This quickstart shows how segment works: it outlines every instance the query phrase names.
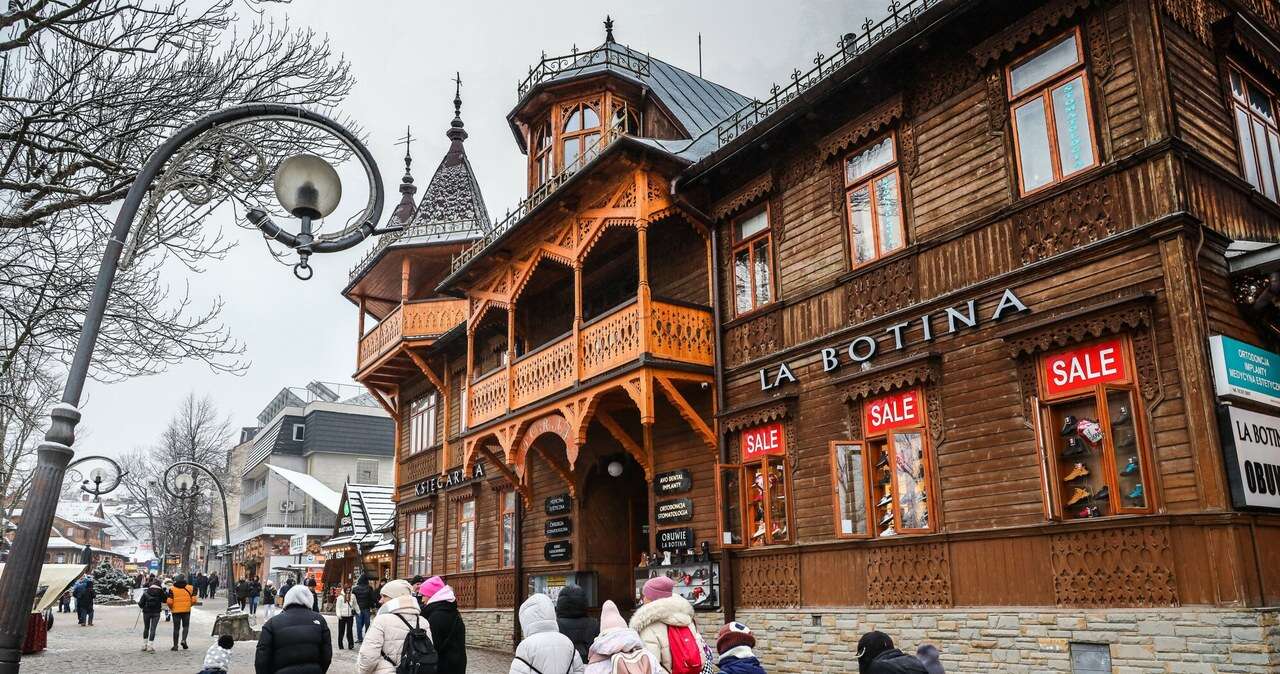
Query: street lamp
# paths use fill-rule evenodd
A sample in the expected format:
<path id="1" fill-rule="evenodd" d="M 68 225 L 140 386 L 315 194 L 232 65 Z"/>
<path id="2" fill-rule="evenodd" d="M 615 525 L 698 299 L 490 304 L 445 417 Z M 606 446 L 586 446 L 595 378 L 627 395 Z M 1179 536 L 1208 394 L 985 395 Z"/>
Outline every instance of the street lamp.
<path id="1" fill-rule="evenodd" d="M 177 461 L 167 467 L 163 475 L 162 484 L 166 492 L 171 496 L 178 499 L 194 499 L 200 495 L 193 473 L 181 472 L 170 479 L 170 474 L 177 469 L 186 468 L 203 472 L 212 480 L 218 491 L 221 501 L 224 521 L 225 543 L 229 548 L 230 529 L 229 524 L 229 511 L 223 486 L 215 474 L 202 464 L 190 461 Z M 238 612 L 238 604 L 233 601 L 234 575 L 234 568 L 229 556 L 224 555 L 225 575 L 227 585 L 228 613 Z"/>
<path id="2" fill-rule="evenodd" d="M 272 164 L 263 158 L 264 147 L 297 147 L 300 139 L 311 143 L 311 136 L 272 138 L 268 144 L 252 142 L 241 132 L 269 122 L 298 125 L 329 136 L 359 161 L 368 179 L 369 197 L 362 211 L 341 230 L 316 237 L 311 220 L 331 213 L 342 193 L 338 180 L 302 154 L 280 162 L 275 172 L 275 187 L 286 210 L 303 221 L 298 232 L 288 231 L 275 224 L 265 210 L 254 207 L 246 213 L 248 221 L 273 240 L 295 251 L 300 256 L 293 273 L 304 281 L 313 275 L 308 260 L 312 254 L 346 250 L 373 235 L 397 228 L 378 229 L 385 193 L 373 155 L 350 130 L 319 113 L 284 104 L 247 104 L 216 111 L 179 130 L 150 156 L 127 192 L 107 243 L 60 402 L 51 411 L 51 424 L 40 447 L 22 525 L 12 546 L 5 572 L 0 579 L 0 627 L 0 674 L 18 674 L 22 645 L 63 477 L 74 454 L 75 428 L 81 417 L 78 407 L 116 272 L 127 247 L 131 254 L 146 228 L 129 238 L 135 219 L 147 201 L 145 224 L 154 217 L 159 200 L 173 194 L 191 204 L 210 203 L 213 197 L 260 184 Z M 254 160 L 249 171 L 235 161 L 244 155 Z"/>

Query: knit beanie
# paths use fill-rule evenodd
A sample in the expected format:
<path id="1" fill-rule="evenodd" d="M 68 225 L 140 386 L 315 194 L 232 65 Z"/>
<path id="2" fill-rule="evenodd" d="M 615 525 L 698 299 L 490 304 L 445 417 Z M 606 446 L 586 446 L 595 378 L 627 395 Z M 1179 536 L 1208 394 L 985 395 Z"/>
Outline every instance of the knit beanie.
<path id="1" fill-rule="evenodd" d="M 380 595 L 393 599 L 403 596 L 413 595 L 413 591 L 408 581 L 402 579 L 398 579 L 386 583 L 381 589 Z"/>
<path id="2" fill-rule="evenodd" d="M 730 622 L 722 626 L 718 633 L 716 643 L 717 653 L 723 654 L 733 648 L 740 646 L 746 646 L 753 649 L 756 644 L 756 640 L 752 632 L 745 624 L 738 622 Z"/>
<path id="3" fill-rule="evenodd" d="M 445 587 L 446 583 L 441 577 L 437 575 L 422 581 L 418 588 L 418 592 L 422 597 L 431 598 L 441 589 Z"/>
<path id="4" fill-rule="evenodd" d="M 878 631 L 873 631 L 863 634 L 858 643 L 856 655 L 859 665 L 859 671 L 864 674 L 870 671 L 870 663 L 880 654 L 895 647 L 892 640 L 886 633 Z"/>
<path id="5" fill-rule="evenodd" d="M 600 622 L 600 630 L 601 634 L 615 630 L 627 628 L 627 623 L 622 617 L 615 603 L 611 600 L 606 600 L 601 609 Z"/>
<path id="6" fill-rule="evenodd" d="M 665 576 L 660 576 L 650 579 L 643 584 L 642 595 L 646 601 L 651 601 L 671 597 L 673 593 L 674 583 L 672 579 Z"/>

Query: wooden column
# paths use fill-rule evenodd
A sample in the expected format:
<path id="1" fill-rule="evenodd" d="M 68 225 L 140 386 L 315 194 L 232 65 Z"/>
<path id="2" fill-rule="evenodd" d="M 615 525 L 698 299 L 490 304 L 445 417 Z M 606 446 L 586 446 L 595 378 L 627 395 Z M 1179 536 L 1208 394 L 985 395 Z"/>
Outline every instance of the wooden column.
<path id="1" fill-rule="evenodd" d="M 651 554 L 659 553 L 656 543 L 657 539 L 657 527 L 654 488 L 646 489 L 648 502 L 649 540 L 649 549 Z M 642 438 L 643 448 L 648 458 L 649 465 L 654 467 L 656 476 L 656 468 L 653 443 L 652 422 L 642 424 Z"/>
<path id="2" fill-rule="evenodd" d="M 401 304 L 409 299 L 409 283 L 411 268 L 411 260 L 407 255 L 402 259 L 401 280 Z"/>
<path id="3" fill-rule="evenodd" d="M 474 331 L 468 326 L 465 370 L 464 375 L 464 379 L 460 388 L 460 394 L 464 397 L 469 396 L 470 385 L 473 380 L 474 358 Z M 460 423 L 459 438 L 463 435 L 464 428 L 470 426 L 470 418 L 471 407 L 468 400 L 460 400 L 460 404 L 465 407 Z"/>
<path id="4" fill-rule="evenodd" d="M 647 227 L 649 223 L 643 219 L 637 221 L 638 275 L 638 295 L 641 353 L 649 353 L 650 331 L 651 295 L 648 270 Z"/>
<path id="5" fill-rule="evenodd" d="M 366 300 L 365 296 L 361 295 L 358 300 L 358 307 L 359 311 L 358 320 L 357 353 L 357 371 L 360 367 L 362 362 L 362 351 L 361 347 L 363 338 L 365 334 L 366 306 Z"/>
<path id="6" fill-rule="evenodd" d="M 399 417 L 393 420 L 395 430 L 393 460 L 394 487 L 392 493 L 392 499 L 396 504 L 400 499 L 399 486 L 401 482 L 401 475 L 400 460 L 402 456 L 402 425 L 405 418 L 401 404 L 401 398 L 398 386 L 396 387 L 395 406 Z M 393 550 L 393 560 L 399 551 Z"/>
<path id="7" fill-rule="evenodd" d="M 574 283 L 574 311 L 573 330 L 575 350 L 575 381 L 582 381 L 582 343 L 580 337 L 583 319 L 583 301 L 582 264 L 580 260 L 575 260 L 573 267 Z"/>
<path id="8" fill-rule="evenodd" d="M 515 340 L 516 332 L 515 328 L 516 320 L 516 310 L 513 302 L 507 309 L 508 317 L 508 322 L 507 337 L 508 341 L 507 352 L 507 361 L 505 365 L 505 376 L 507 380 L 507 389 L 506 411 L 512 410 L 513 405 L 514 393 L 513 366 L 516 358 L 515 347 Z"/>
<path id="9" fill-rule="evenodd" d="M 448 361 L 446 356 L 444 363 L 443 379 L 444 389 L 440 391 L 440 398 L 443 409 L 443 425 L 441 433 L 442 443 L 442 455 L 444 459 L 441 463 L 447 466 L 450 455 L 449 452 L 449 430 L 450 416 L 449 407 L 452 391 L 450 381 L 450 369 Z"/>

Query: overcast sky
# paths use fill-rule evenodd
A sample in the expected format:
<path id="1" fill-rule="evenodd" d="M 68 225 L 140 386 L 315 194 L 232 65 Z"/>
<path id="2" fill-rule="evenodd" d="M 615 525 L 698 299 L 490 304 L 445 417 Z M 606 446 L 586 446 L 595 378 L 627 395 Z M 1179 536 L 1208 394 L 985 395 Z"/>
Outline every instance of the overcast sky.
<path id="1" fill-rule="evenodd" d="M 697 34 L 702 33 L 703 76 L 749 96 L 764 97 L 773 82 L 785 82 L 794 67 L 807 71 L 816 52 L 831 53 L 839 35 L 858 29 L 865 17 L 883 15 L 885 0 L 820 0 L 691 2 L 667 0 L 619 2 L 376 0 L 356 4 L 347 0 L 298 0 L 273 12 L 275 17 L 328 35 L 336 49 L 350 61 L 357 85 L 340 110 L 363 126 L 394 204 L 404 151 L 395 144 L 409 124 L 418 140 L 413 146 L 414 175 L 423 188 L 449 144 L 444 134 L 452 115 L 453 73 L 461 71 L 468 152 L 491 214 L 501 214 L 523 197 L 525 164 L 504 118 L 515 102 L 516 84 L 545 51 L 553 55 L 600 45 L 606 11 L 614 17 L 616 40 L 695 73 L 698 68 Z M 243 376 L 211 373 L 203 364 L 187 363 L 160 375 L 109 385 L 89 383 L 79 452 L 116 454 L 155 442 L 178 400 L 188 392 L 210 395 L 235 427 L 252 425 L 259 410 L 284 386 L 301 386 L 312 380 L 352 383 L 357 335 L 357 311 L 339 293 L 350 269 L 373 243 L 366 242 L 355 250 L 314 257 L 315 277 L 304 284 L 267 254 L 259 234 L 218 222 L 241 243 L 229 257 L 196 276 L 174 268 L 169 281 L 179 293 L 186 283 L 200 307 L 219 295 L 226 300 L 225 320 L 235 337 L 245 343 L 251 366 Z M 346 217 L 360 207 L 348 201 L 334 214 Z"/>

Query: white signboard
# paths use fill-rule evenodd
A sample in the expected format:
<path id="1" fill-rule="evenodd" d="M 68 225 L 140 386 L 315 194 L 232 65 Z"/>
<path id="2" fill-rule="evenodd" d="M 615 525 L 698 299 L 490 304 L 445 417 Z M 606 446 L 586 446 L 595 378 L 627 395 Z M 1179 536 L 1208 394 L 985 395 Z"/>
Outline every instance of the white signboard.
<path id="1" fill-rule="evenodd" d="M 1220 413 L 1221 434 L 1233 500 L 1237 507 L 1269 508 L 1280 509 L 1280 416 L 1259 413 L 1227 405 Z"/>
<path id="2" fill-rule="evenodd" d="M 307 542 L 307 538 L 306 534 L 295 534 L 290 536 L 289 554 L 294 555 L 300 555 L 306 553 Z"/>

